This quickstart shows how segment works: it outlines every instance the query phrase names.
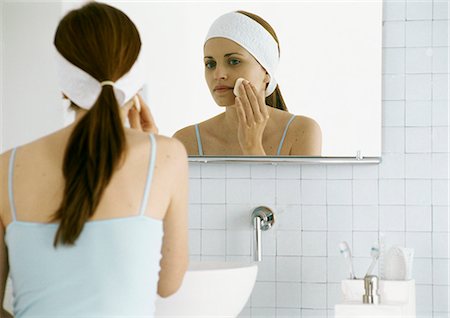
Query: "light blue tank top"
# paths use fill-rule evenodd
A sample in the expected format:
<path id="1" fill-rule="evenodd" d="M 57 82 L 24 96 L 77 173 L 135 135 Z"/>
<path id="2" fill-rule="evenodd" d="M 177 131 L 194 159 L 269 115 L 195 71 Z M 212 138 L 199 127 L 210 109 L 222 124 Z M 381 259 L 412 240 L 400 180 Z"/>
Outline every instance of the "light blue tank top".
<path id="1" fill-rule="evenodd" d="M 295 118 L 295 115 L 293 114 L 286 125 L 281 139 L 278 147 L 276 155 L 279 156 L 281 152 L 282 147 L 284 143 L 285 138 L 289 127 L 291 123 Z M 197 141 L 198 147 L 199 156 L 203 156 L 204 155 L 203 150 L 200 133 L 198 124 L 195 124 L 195 128 Z"/>
<path id="2" fill-rule="evenodd" d="M 11 154 L 9 170 L 9 197 L 12 214 L 12 222 L 7 226 L 5 238 L 8 249 L 10 272 L 13 286 L 14 300 L 13 306 L 15 318 L 36 317 L 154 317 L 154 303 L 157 293 L 157 284 L 159 276 L 163 230 L 162 221 L 144 215 L 146 208 L 155 164 L 156 146 L 154 135 L 150 135 L 151 143 L 151 153 L 146 184 L 139 213 L 134 216 L 113 219 L 88 221 L 74 246 L 59 245 L 55 250 L 53 243 L 58 224 L 17 221 L 12 184 L 14 168 L 15 148 Z"/>

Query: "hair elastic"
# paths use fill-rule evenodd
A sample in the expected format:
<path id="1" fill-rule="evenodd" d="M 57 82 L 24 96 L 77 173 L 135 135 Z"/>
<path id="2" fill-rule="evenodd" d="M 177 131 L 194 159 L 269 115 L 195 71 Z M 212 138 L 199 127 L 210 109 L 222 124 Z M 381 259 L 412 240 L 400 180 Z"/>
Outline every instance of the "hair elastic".
<path id="1" fill-rule="evenodd" d="M 277 85 L 274 75 L 279 62 L 279 57 L 278 44 L 272 35 L 259 23 L 246 15 L 234 11 L 224 14 L 216 19 L 211 26 L 205 40 L 205 44 L 209 39 L 219 37 L 226 38 L 235 42 L 248 51 L 268 73 L 270 77 L 270 81 L 266 89 L 266 97 L 273 93 Z"/>
<path id="2" fill-rule="evenodd" d="M 104 86 L 105 86 L 109 85 L 114 87 L 114 83 L 115 84 L 113 81 L 107 80 L 108 81 L 104 81 L 99 84 L 103 87 Z"/>

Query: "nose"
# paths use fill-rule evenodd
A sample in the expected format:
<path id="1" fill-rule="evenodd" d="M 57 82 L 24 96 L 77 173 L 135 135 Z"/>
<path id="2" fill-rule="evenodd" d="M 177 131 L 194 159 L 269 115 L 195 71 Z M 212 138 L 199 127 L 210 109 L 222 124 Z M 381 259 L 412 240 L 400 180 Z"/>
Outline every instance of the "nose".
<path id="1" fill-rule="evenodd" d="M 225 67 L 219 66 L 217 65 L 214 71 L 214 79 L 217 80 L 224 80 L 228 78 L 227 72 Z"/>

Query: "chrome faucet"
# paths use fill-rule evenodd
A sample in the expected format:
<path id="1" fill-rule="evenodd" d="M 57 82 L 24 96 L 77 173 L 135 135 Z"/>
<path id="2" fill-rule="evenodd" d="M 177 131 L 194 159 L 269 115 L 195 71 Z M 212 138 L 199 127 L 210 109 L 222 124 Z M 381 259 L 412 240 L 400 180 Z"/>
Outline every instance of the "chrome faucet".
<path id="1" fill-rule="evenodd" d="M 267 207 L 263 206 L 259 206 L 253 210 L 252 215 L 251 214 L 253 224 L 254 234 L 253 246 L 254 256 L 254 261 L 260 262 L 262 258 L 261 231 L 265 231 L 271 228 L 275 221 L 274 219 L 274 215 L 271 209 Z"/>

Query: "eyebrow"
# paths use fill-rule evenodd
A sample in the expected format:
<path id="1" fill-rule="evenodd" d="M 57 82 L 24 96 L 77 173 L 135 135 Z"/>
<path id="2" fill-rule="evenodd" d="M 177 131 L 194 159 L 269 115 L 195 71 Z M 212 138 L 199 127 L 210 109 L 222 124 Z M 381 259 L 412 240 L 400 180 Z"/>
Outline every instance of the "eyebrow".
<path id="1" fill-rule="evenodd" d="M 224 57 L 228 57 L 232 55 L 239 55 L 243 56 L 245 55 L 235 52 L 231 53 L 228 53 L 224 55 Z M 204 56 L 205 60 L 206 58 L 210 58 L 213 59 L 213 57 L 211 56 Z"/>

